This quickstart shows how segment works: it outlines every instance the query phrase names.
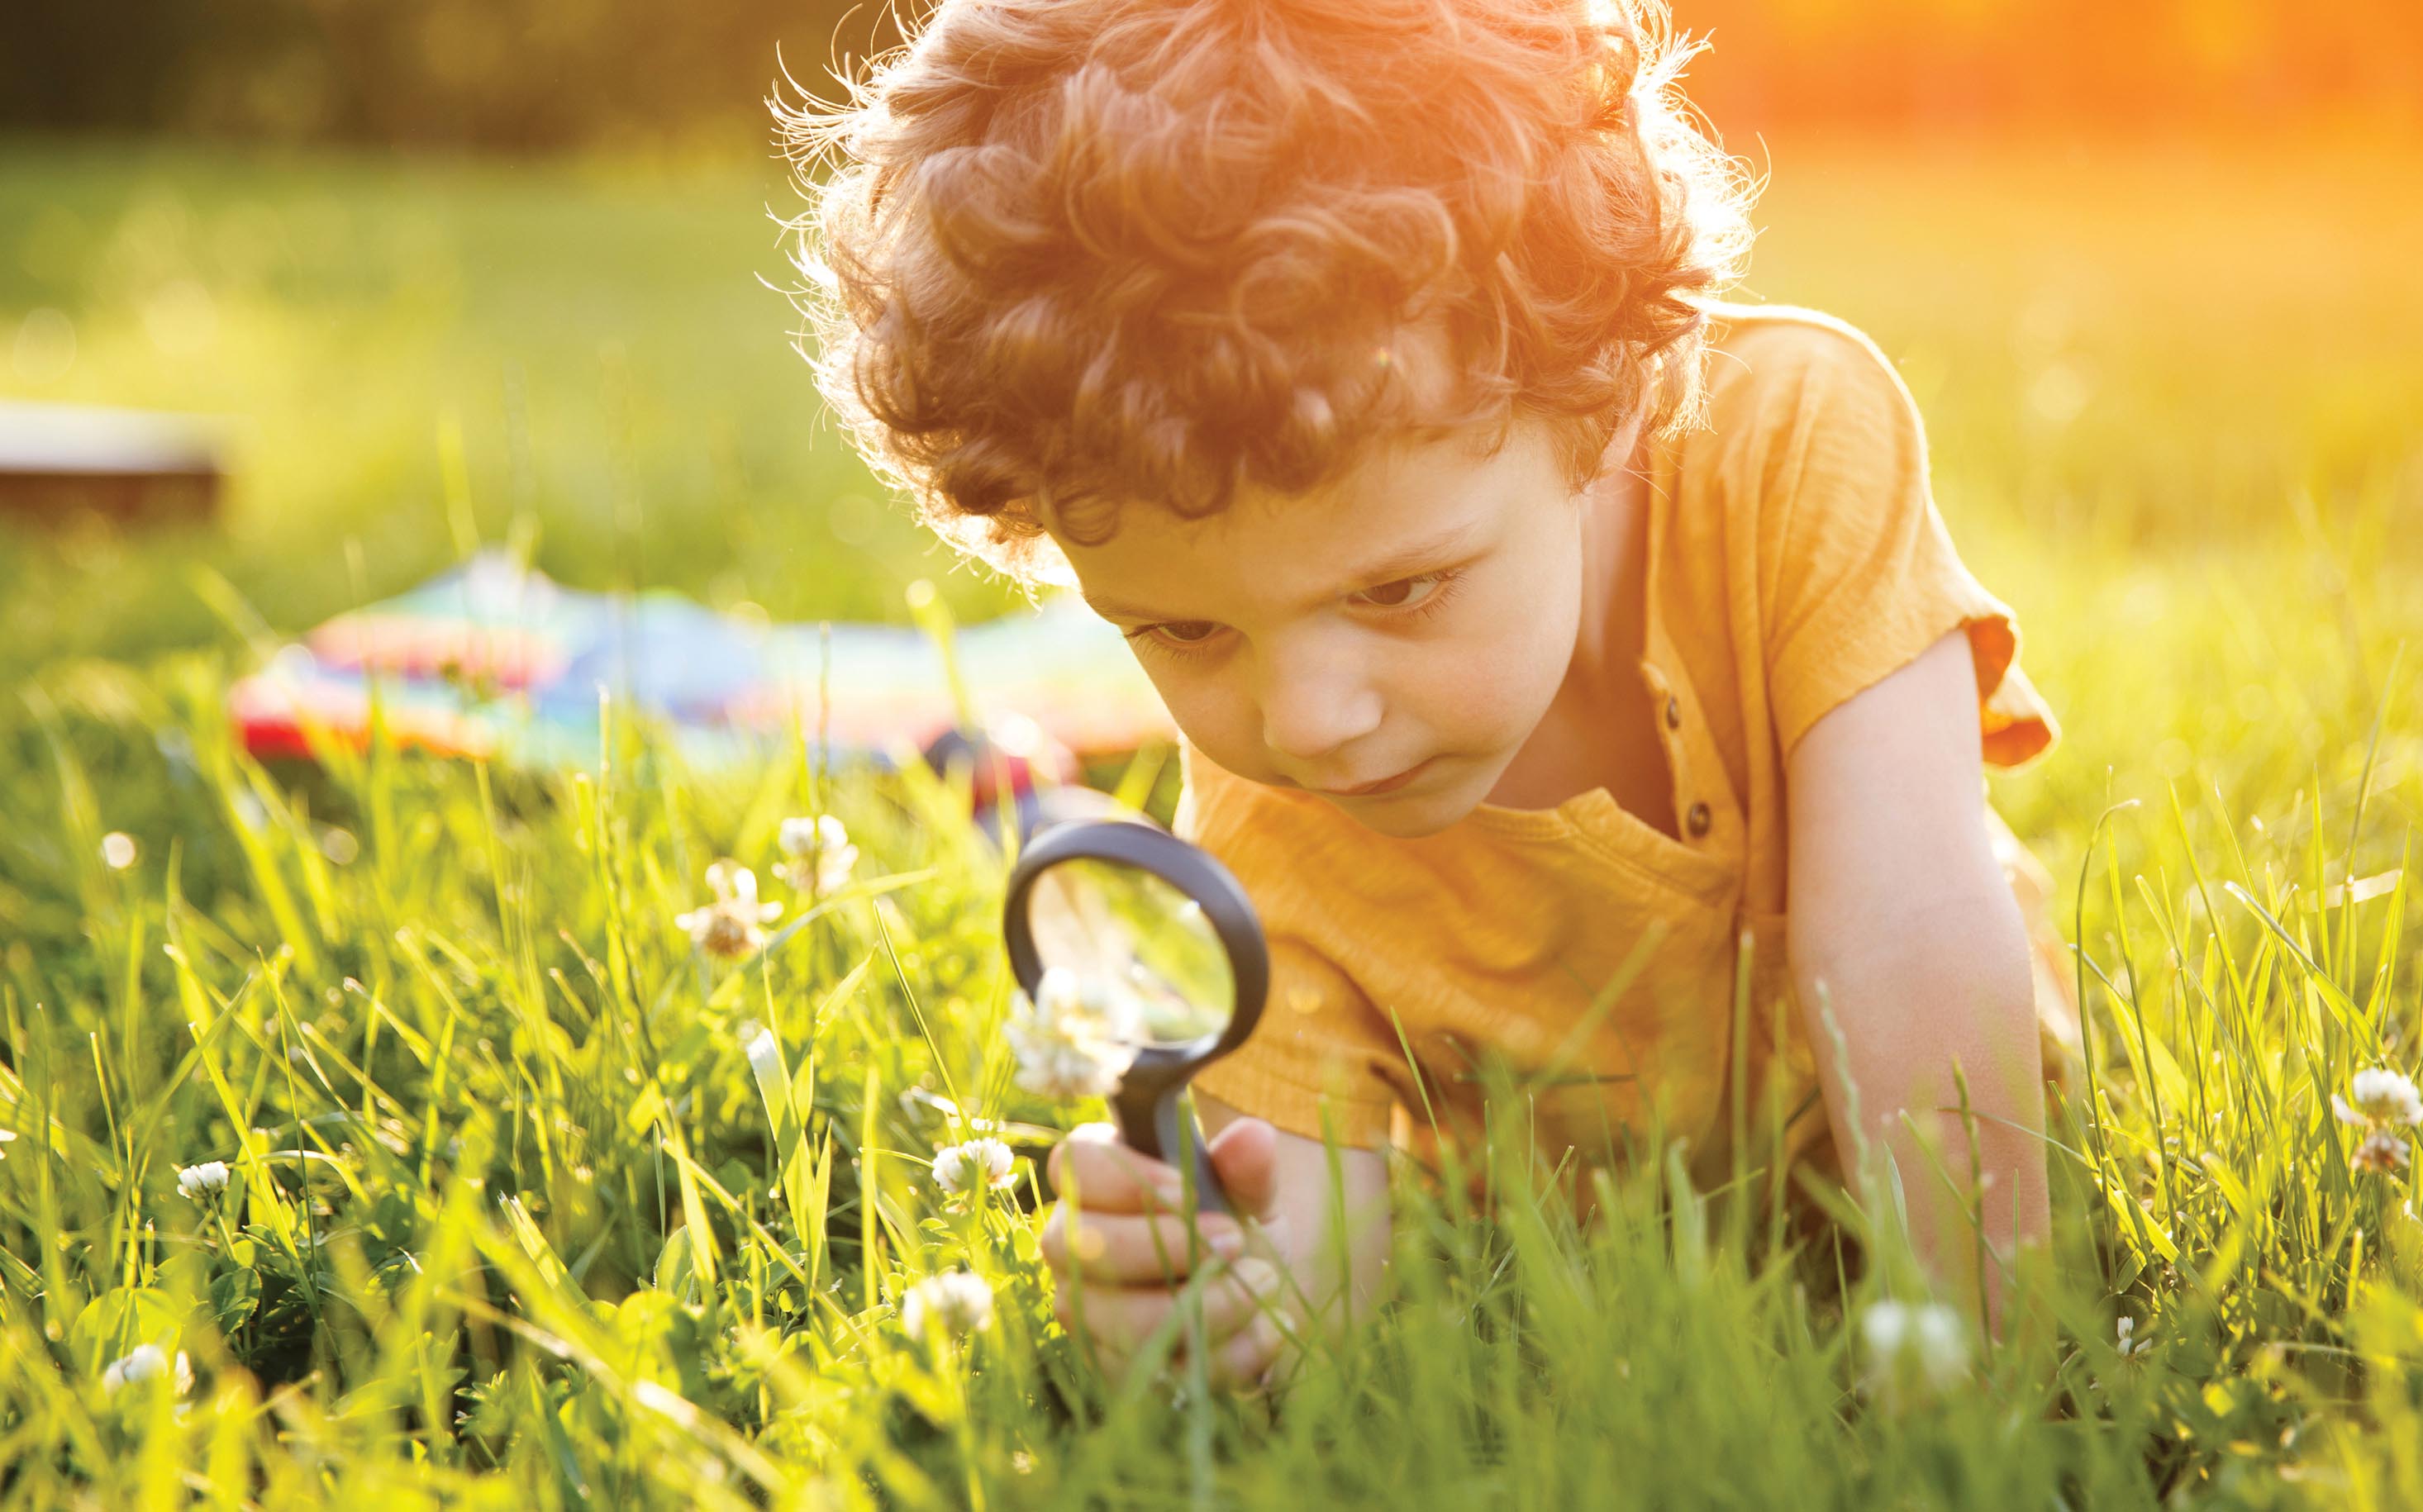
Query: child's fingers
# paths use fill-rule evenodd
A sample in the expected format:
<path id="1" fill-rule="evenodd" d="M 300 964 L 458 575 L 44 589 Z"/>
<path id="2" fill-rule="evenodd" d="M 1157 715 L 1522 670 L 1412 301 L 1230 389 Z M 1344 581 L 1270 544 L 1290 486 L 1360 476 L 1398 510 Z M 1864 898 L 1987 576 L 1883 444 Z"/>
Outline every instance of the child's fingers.
<path id="1" fill-rule="evenodd" d="M 1246 1320 L 1243 1326 L 1214 1347 L 1206 1362 L 1206 1374 L 1212 1387 L 1228 1390 L 1248 1389 L 1264 1384 L 1287 1340 L 1278 1321 L 1264 1309 Z"/>
<path id="2" fill-rule="evenodd" d="M 1107 1124 L 1077 1129 L 1053 1148 L 1047 1164 L 1048 1177 L 1064 1201 L 1079 1203 L 1087 1212 L 1132 1213 L 1184 1210 L 1183 1185 L 1178 1171 L 1164 1162 L 1147 1158 L 1116 1140 Z"/>
<path id="3" fill-rule="evenodd" d="M 1207 1214 L 1195 1221 L 1191 1236 L 1189 1218 L 1170 1213 L 1137 1216 L 1075 1208 L 1064 1202 L 1055 1208 L 1039 1239 L 1043 1260 L 1064 1282 L 1073 1274 L 1094 1284 L 1110 1285 L 1169 1284 L 1181 1281 L 1196 1267 L 1215 1259 L 1233 1260 L 1244 1253 L 1245 1238 L 1236 1221 L 1223 1215 Z"/>
<path id="4" fill-rule="evenodd" d="M 1090 1339 L 1101 1349 L 1121 1361 L 1135 1355 L 1178 1308 L 1200 1305 L 1202 1337 L 1207 1347 L 1215 1347 L 1248 1327 L 1266 1310 L 1267 1299 L 1275 1293 L 1278 1275 L 1267 1262 L 1251 1256 L 1192 1293 L 1183 1294 L 1164 1287 L 1063 1286 L 1054 1293 L 1054 1310 L 1065 1330 Z"/>
<path id="5" fill-rule="evenodd" d="M 1209 1142 L 1206 1151 L 1236 1212 L 1262 1216 L 1268 1213 L 1275 1195 L 1276 1167 L 1276 1132 L 1271 1125 L 1260 1119 L 1238 1118 Z"/>

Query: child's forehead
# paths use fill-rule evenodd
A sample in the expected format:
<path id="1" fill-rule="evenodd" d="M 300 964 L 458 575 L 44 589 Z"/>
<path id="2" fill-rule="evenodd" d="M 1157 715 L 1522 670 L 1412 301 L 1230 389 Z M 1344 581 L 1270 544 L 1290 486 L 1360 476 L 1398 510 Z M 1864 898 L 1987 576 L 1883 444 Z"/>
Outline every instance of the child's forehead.
<path id="1" fill-rule="evenodd" d="M 1191 518 L 1150 497 L 1103 501 L 1109 529 L 1053 530 L 1088 599 L 1116 618 L 1178 617 L 1248 599 L 1275 606 L 1316 603 L 1341 591 L 1449 564 L 1452 553 L 1503 534 L 1502 510 L 1539 502 L 1558 486 L 1556 439 L 1545 420 L 1475 403 L 1454 339 L 1438 322 L 1414 321 L 1396 327 L 1374 351 L 1387 368 L 1387 389 L 1361 417 L 1375 427 L 1366 440 L 1343 453 L 1333 475 L 1304 490 L 1285 490 L 1242 481 L 1224 509 Z"/>
<path id="2" fill-rule="evenodd" d="M 1270 518 L 1261 530 L 1245 512 L 1230 511 L 1227 515 L 1163 528 L 1140 522 L 1102 544 L 1071 552 L 1085 596 L 1098 610 L 1115 619 L 1227 618 L 1250 608 L 1281 611 L 1317 606 L 1342 592 L 1444 564 L 1485 536 L 1485 521 L 1447 520 L 1444 528 L 1420 534 L 1409 528 L 1367 534 L 1323 523 L 1307 531 L 1307 513 Z"/>
<path id="3" fill-rule="evenodd" d="M 1264 423 L 1230 416 L 1198 415 L 1189 429 L 1212 471 L 1230 478 L 1225 500 L 1207 516 L 1153 494 L 1145 484 L 1158 470 L 1119 444 L 1132 438 L 1114 433 L 1102 454 L 1070 461 L 1067 502 L 1054 504 L 1048 490 L 1036 501 L 1039 521 L 1061 543 L 1097 542 L 1114 528 L 1132 547 L 1183 554 L 1211 548 L 1207 537 L 1282 540 L 1297 549 L 1317 544 L 1325 527 L 1354 535 L 1420 528 L 1418 504 L 1431 494 L 1497 462 L 1513 433 L 1531 422 L 1506 398 L 1475 382 L 1454 336 L 1441 319 L 1417 317 L 1383 327 L 1368 340 L 1373 386 L 1322 384 L 1308 372 L 1287 406 L 1322 472 L 1311 482 L 1278 483 L 1247 461 L 1268 450 Z M 1181 370 L 1191 354 L 1182 348 L 1168 356 Z"/>
<path id="4" fill-rule="evenodd" d="M 1141 501 L 1122 508 L 1108 537 L 1089 545 L 1062 542 L 1090 600 L 1106 612 L 1144 618 L 1212 600 L 1246 597 L 1274 604 L 1318 601 L 1338 591 L 1452 565 L 1460 556 L 1485 548 L 1503 534 L 1507 511 L 1543 506 L 1558 477 L 1545 438 L 1521 426 L 1511 434 L 1474 435 L 1470 428 L 1392 439 L 1331 484 L 1297 495 L 1244 489 L 1227 508 L 1200 518 L 1185 519 L 1164 508 Z"/>
<path id="5" fill-rule="evenodd" d="M 1198 518 L 1186 518 L 1155 505 L 1131 506 L 1119 513 L 1123 534 L 1132 521 L 1143 527 L 1136 534 L 1158 549 L 1193 552 L 1258 544 L 1279 548 L 1362 542 L 1387 544 L 1434 532 L 1441 515 L 1459 512 L 1498 474 L 1525 460 L 1511 437 L 1489 426 L 1407 429 L 1377 439 L 1353 455 L 1338 475 L 1300 493 L 1243 485 L 1227 508 Z"/>

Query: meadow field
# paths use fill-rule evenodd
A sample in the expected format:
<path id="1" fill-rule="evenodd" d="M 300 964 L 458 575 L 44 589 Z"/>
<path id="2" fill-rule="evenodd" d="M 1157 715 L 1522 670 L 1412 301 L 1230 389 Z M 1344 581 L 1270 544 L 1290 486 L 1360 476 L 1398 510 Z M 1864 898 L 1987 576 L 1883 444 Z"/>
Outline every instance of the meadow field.
<path id="1" fill-rule="evenodd" d="M 1230 1401 L 1177 1378 L 1102 1382 L 1055 1323 L 1035 1245 L 1048 1140 L 1100 1109 L 1042 1103 L 1010 1085 L 998 913 L 1005 860 L 945 778 L 822 770 L 807 747 L 744 780 L 705 777 L 626 731 L 601 770 L 561 776 L 436 763 L 376 748 L 314 767 L 261 767 L 231 745 L 223 694 L 269 644 L 501 541 L 582 588 L 669 587 L 783 619 L 907 618 L 904 589 L 930 577 L 962 621 L 1014 602 L 929 549 L 840 445 L 791 346 L 780 166 L 578 159 L 549 165 L 0 144 L 0 396 L 157 405 L 230 418 L 236 487 L 212 528 L 0 524 L 0 1505 L 481 1507 L 1262 1505 L 2025 1507 L 2423 1505 L 2423 1238 L 2404 1125 L 2384 1112 L 2383 1144 L 2333 1111 L 2367 1069 L 2418 1070 L 2423 889 L 2407 885 L 2423 788 L 2423 149 L 2322 141 L 1974 144 L 1777 141 L 1749 297 L 1837 312 L 1893 354 L 1929 419 L 1937 496 L 1972 570 L 2019 614 L 2023 662 L 2066 729 L 2050 759 L 1991 781 L 1994 802 L 2057 876 L 2089 1010 L 2090 1076 L 2051 1119 L 2057 1252 L 2005 1331 L 1894 1368 L 1872 1348 L 1880 1305 L 1922 1300 L 1888 1233 L 1860 1273 L 1769 1242 L 1765 1172 L 1734 1202 L 1693 1191 L 1655 1151 L 1577 1221 L 1545 1177 L 1554 1152 L 1494 1148 L 1491 1209 L 1402 1172 L 1393 1302 L 1310 1357 L 1283 1397 Z M 755 868 L 784 912 L 762 953 L 711 961 L 676 924 L 719 856 Z M 849 885 L 813 903 L 770 878 L 784 817 L 835 812 L 861 852 Z M 1019 1153 L 1008 1188 L 953 1199 L 936 1187 L 934 1151 L 988 1129 Z M 921 1283 L 964 1269 L 990 1293 L 990 1315 L 962 1330 Z"/>

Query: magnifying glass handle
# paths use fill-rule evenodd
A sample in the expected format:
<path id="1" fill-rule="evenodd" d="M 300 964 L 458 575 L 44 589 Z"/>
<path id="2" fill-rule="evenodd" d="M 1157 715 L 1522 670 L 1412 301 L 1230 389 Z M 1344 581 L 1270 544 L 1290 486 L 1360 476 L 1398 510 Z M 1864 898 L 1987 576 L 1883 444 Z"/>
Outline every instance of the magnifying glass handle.
<path id="1" fill-rule="evenodd" d="M 1123 1093 L 1113 1099 L 1113 1110 L 1125 1142 L 1139 1153 L 1155 1159 L 1175 1160 L 1181 1146 L 1192 1150 L 1193 1180 L 1198 1211 L 1227 1214 L 1231 1209 L 1210 1158 L 1203 1132 L 1182 1102 L 1183 1086 L 1171 1087 L 1156 1095 Z"/>

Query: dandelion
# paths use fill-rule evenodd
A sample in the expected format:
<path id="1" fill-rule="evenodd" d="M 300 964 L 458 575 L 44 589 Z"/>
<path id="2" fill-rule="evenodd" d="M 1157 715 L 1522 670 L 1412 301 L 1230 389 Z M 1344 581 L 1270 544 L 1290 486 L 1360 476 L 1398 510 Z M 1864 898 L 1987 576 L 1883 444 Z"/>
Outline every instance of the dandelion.
<path id="1" fill-rule="evenodd" d="M 1034 1000 L 1020 994 L 1006 1033 L 1018 1063 L 1016 1084 L 1034 1095 L 1059 1099 L 1105 1095 L 1115 1090 L 1135 1057 L 1138 1013 L 1134 1001 L 1114 984 L 1098 977 L 1082 978 L 1066 969 L 1053 968 L 1042 973 Z"/>
<path id="2" fill-rule="evenodd" d="M 105 1392 L 115 1394 L 124 1385 L 167 1377 L 173 1379 L 177 1394 L 181 1395 L 191 1390 L 194 1378 L 188 1356 L 182 1351 L 178 1352 L 172 1361 L 160 1347 L 150 1344 L 138 1346 L 126 1356 L 112 1362 L 104 1369 L 102 1379 Z"/>
<path id="3" fill-rule="evenodd" d="M 1006 1190 L 1016 1183 L 1013 1172 L 1014 1155 L 1007 1143 L 989 1136 L 937 1149 L 932 1164 L 936 1185 L 946 1194 L 957 1198 L 976 1190 Z"/>
<path id="4" fill-rule="evenodd" d="M 184 1196 L 197 1201 L 203 1201 L 224 1192 L 230 1182 L 230 1169 L 224 1161 L 213 1160 L 180 1169 L 178 1175 L 179 1189 Z"/>
<path id="5" fill-rule="evenodd" d="M 675 917 L 675 925 L 689 933 L 694 946 L 711 954 L 729 958 L 742 956 L 761 947 L 765 937 L 762 925 L 779 917 L 783 906 L 778 903 L 759 903 L 754 872 L 726 858 L 708 866 L 705 879 L 717 897 L 714 903 Z"/>
<path id="6" fill-rule="evenodd" d="M 100 845 L 100 854 L 105 865 L 112 871 L 124 871 L 135 865 L 138 856 L 138 847 L 133 837 L 123 832 L 113 831 L 103 837 Z"/>
<path id="7" fill-rule="evenodd" d="M 2344 1124 L 2375 1128 L 2423 1126 L 2423 1096 L 2411 1078 L 2383 1066 L 2357 1072 L 2351 1082 L 2351 1100 L 2333 1095 L 2332 1104 L 2335 1114 Z"/>
<path id="8" fill-rule="evenodd" d="M 778 844 L 789 860 L 778 869 L 778 875 L 795 890 L 819 895 L 837 890 L 847 885 L 860 854 L 851 843 L 842 821 L 834 815 L 826 814 L 810 817 L 792 817 L 782 821 Z"/>
<path id="9" fill-rule="evenodd" d="M 1970 1366 L 1967 1330 L 1956 1311 L 1941 1303 L 1908 1304 L 1887 1299 L 1871 1304 L 1861 1316 L 1861 1327 L 1867 1358 L 1863 1384 L 1870 1394 L 1892 1404 L 1907 1394 L 1934 1395 L 1948 1390 L 1966 1378 Z"/>
<path id="10" fill-rule="evenodd" d="M 926 1278 L 911 1288 L 904 1300 L 901 1312 L 904 1330 L 911 1338 L 923 1342 L 936 1335 L 957 1337 L 983 1331 L 990 1325 L 994 1310 L 994 1293 L 986 1282 L 967 1270 L 955 1270 Z"/>

